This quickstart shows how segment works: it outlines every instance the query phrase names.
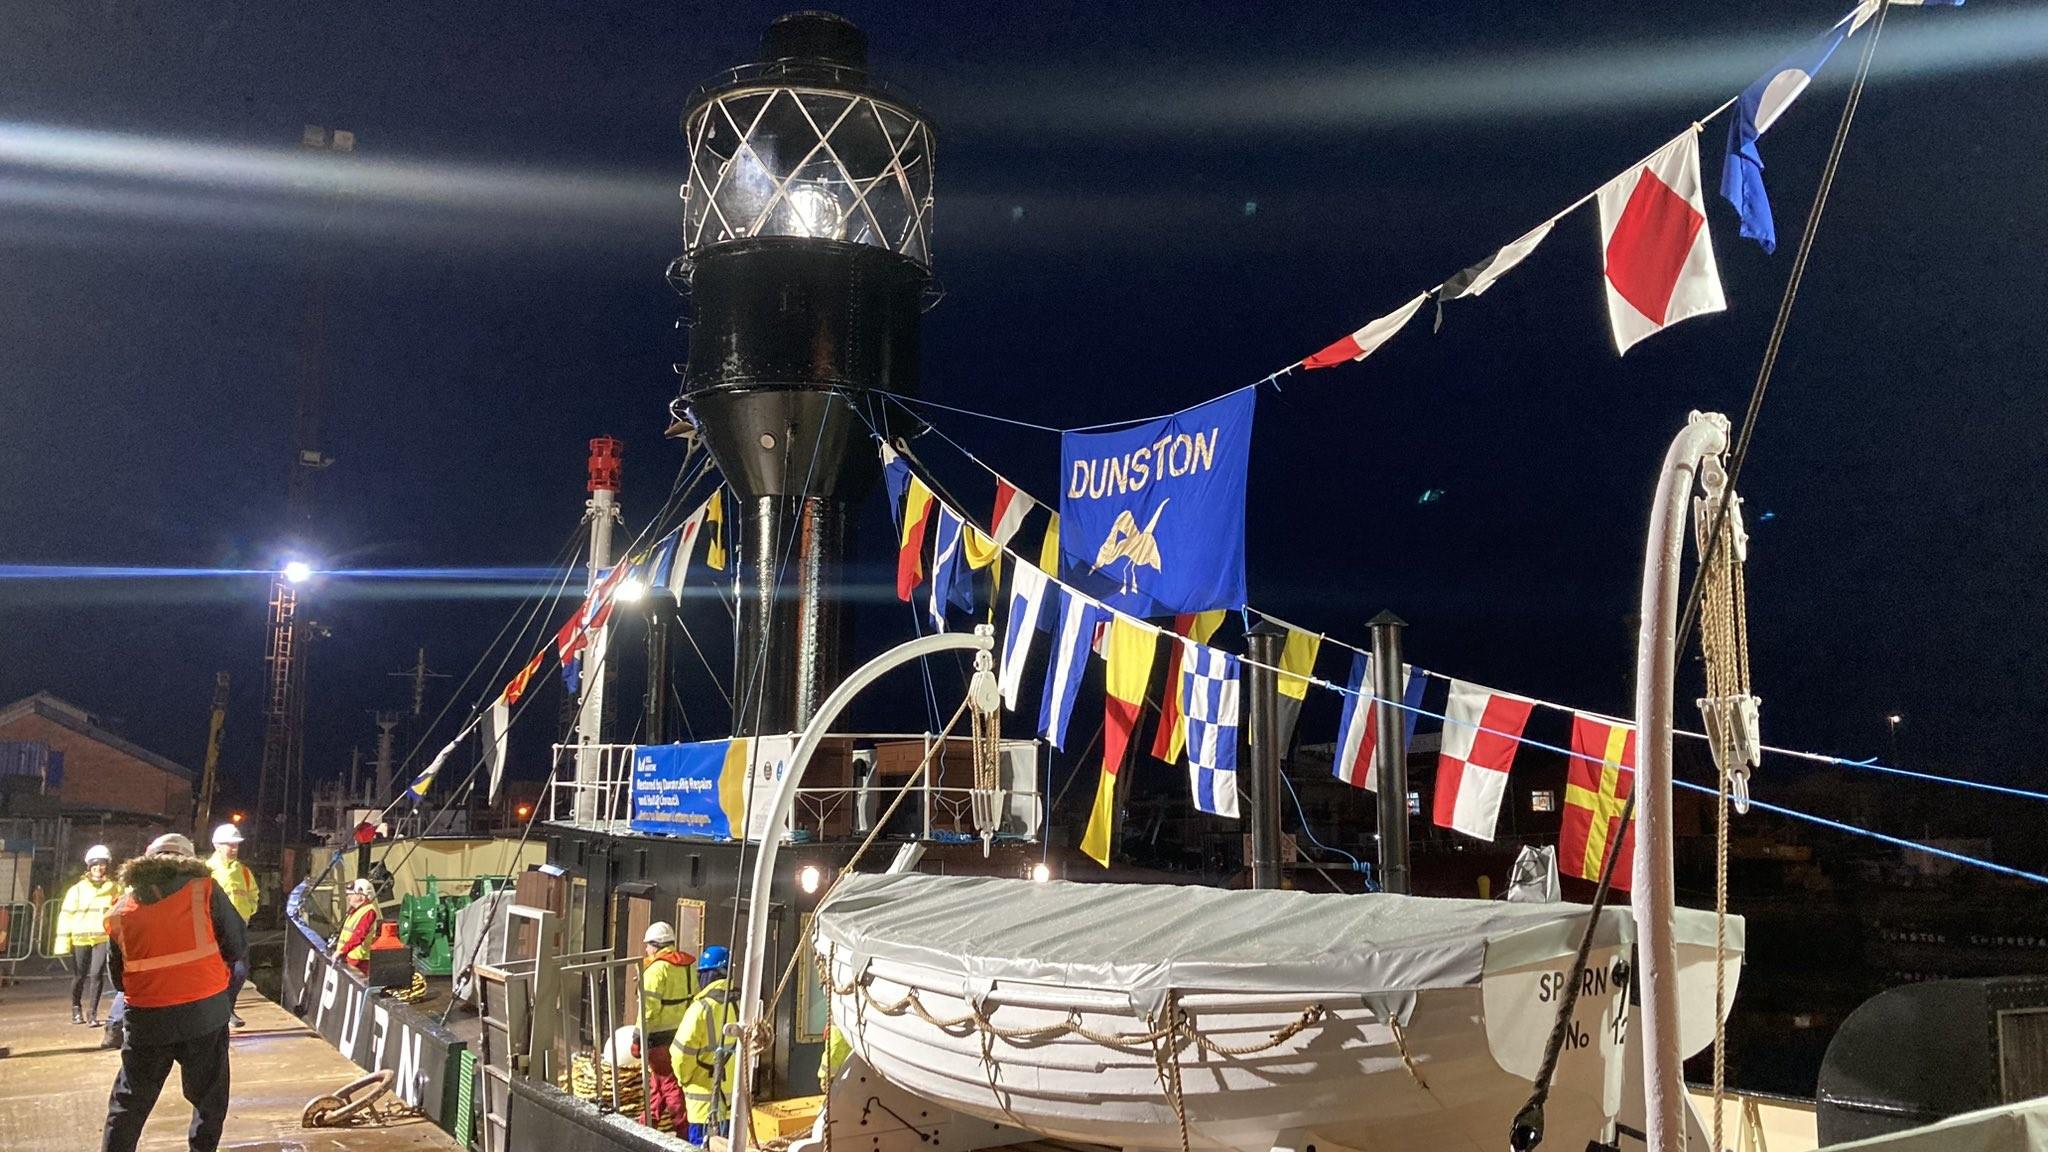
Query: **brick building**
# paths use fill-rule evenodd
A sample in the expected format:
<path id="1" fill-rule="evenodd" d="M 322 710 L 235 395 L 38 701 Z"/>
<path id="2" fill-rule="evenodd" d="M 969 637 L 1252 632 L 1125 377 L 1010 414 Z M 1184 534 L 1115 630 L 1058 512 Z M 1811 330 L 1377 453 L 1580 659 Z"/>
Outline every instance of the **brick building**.
<path id="1" fill-rule="evenodd" d="M 12 757 L 18 766 L 41 764 L 38 778 L 3 780 L 8 816 L 39 818 L 38 848 L 58 847 L 62 859 L 68 860 L 73 839 L 110 843 L 119 858 L 137 850 L 151 837 L 165 831 L 190 831 L 194 808 L 194 772 L 133 743 L 102 726 L 90 712 L 45 691 L 0 708 L 0 746 L 36 755 Z M 49 823 L 54 820 L 63 830 L 61 846 L 50 843 Z"/>

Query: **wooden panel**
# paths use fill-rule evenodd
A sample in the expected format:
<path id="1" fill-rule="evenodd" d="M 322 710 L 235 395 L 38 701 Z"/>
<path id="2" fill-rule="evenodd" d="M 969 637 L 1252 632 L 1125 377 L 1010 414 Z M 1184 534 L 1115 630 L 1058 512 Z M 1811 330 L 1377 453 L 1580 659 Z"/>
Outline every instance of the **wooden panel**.
<path id="1" fill-rule="evenodd" d="M 2003 1011 L 1998 1014 L 1997 1027 L 1998 1053 L 2004 1102 L 2013 1103 L 2048 1094 L 2048 1009 Z"/>
<path id="2" fill-rule="evenodd" d="M 793 979 L 797 987 L 796 1042 L 801 1043 L 818 1043 L 823 1041 L 829 1014 L 829 998 L 823 983 L 825 973 L 813 947 L 808 946 L 813 940 L 813 916 L 806 912 L 800 918 L 799 946 L 805 950 L 797 965 L 797 972 Z"/>
<path id="3" fill-rule="evenodd" d="M 677 934 L 677 947 L 679 951 L 694 957 L 700 957 L 703 953 L 706 906 L 703 900 L 683 898 L 677 901 L 676 917 L 674 924 Z"/>
<path id="4" fill-rule="evenodd" d="M 645 932 L 655 919 L 652 895 L 617 893 L 611 920 L 615 936 L 612 945 L 616 956 L 629 957 L 642 955 Z M 641 967 L 636 964 L 625 968 L 623 1012 L 630 1016 L 640 999 Z"/>
<path id="5" fill-rule="evenodd" d="M 569 900 L 569 885 L 567 876 L 555 876 L 539 871 L 520 872 L 514 879 L 514 903 L 551 912 L 560 917 L 565 915 Z M 513 918 L 508 923 L 507 953 L 509 957 L 531 958 L 536 955 L 537 943 L 532 922 L 522 918 Z"/>

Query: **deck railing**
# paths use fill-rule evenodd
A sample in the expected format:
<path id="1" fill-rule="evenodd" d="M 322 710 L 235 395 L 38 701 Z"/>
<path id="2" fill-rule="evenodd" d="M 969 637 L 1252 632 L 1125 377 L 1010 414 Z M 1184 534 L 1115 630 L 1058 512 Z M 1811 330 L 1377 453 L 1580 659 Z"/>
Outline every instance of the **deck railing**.
<path id="1" fill-rule="evenodd" d="M 1003 841 L 1036 842 L 1042 831 L 1045 801 L 1042 758 L 1036 741 L 1006 739 L 1002 744 L 1001 787 L 990 791 L 947 781 L 939 771 L 924 772 L 892 818 L 893 838 L 959 842 L 979 839 L 983 830 Z M 546 820 L 592 827 L 615 833 L 627 833 L 633 820 L 635 745 L 555 745 L 555 762 L 562 765 L 546 796 Z M 801 788 L 784 837 L 814 840 L 866 835 L 893 801 L 903 777 L 879 780 L 870 772 L 853 783 Z M 927 734 L 865 734 L 843 738 L 858 746 L 884 742 L 923 742 L 928 751 L 937 739 Z M 985 816 L 980 826 L 974 818 L 978 807 Z M 957 780 L 961 774 L 956 765 L 950 775 Z M 590 769 L 577 778 L 582 764 Z"/>

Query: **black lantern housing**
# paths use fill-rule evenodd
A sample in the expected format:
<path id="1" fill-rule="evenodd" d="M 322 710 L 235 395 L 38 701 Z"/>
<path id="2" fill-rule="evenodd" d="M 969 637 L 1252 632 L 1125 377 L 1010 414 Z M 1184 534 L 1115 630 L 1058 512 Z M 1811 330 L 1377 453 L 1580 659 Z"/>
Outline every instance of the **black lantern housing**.
<path id="1" fill-rule="evenodd" d="M 934 136 L 921 112 L 867 76 L 865 34 L 836 14 L 803 11 L 777 18 L 763 37 L 763 59 L 716 77 L 694 94 L 681 124 L 690 151 L 683 238 L 693 316 L 681 399 L 738 498 L 734 525 L 743 571 L 735 666 L 735 732 L 789 732 L 803 725 L 842 675 L 839 579 L 847 544 L 847 509 L 870 489 L 879 466 L 869 430 L 884 427 L 883 407 L 871 390 L 914 395 L 918 386 L 919 321 L 930 276 Z"/>

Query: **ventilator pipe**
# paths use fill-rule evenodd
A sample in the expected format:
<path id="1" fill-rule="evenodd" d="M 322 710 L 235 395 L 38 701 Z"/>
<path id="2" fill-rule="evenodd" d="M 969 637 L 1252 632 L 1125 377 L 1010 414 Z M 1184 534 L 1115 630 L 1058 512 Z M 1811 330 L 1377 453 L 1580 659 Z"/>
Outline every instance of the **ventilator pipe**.
<path id="1" fill-rule="evenodd" d="M 741 1038 L 753 1035 L 765 1012 L 761 1001 L 772 882 L 780 844 L 779 829 L 792 811 L 800 783 L 811 758 L 836 719 L 855 696 L 892 669 L 921 658 L 948 651 L 993 651 L 993 631 L 984 625 L 971 634 L 943 633 L 913 639 L 882 654 L 849 675 L 824 701 L 803 732 L 784 775 L 777 783 L 766 824 L 757 825 L 770 830 L 760 845 L 750 891 L 745 952 L 741 956 L 741 1013 L 738 1027 Z M 735 1075 L 729 1152 L 747 1152 L 750 1136 L 752 1060 L 743 1057 Z"/>
<path id="2" fill-rule="evenodd" d="M 1646 1142 L 1649 1152 L 1684 1152 L 1686 1100 L 1679 1032 L 1678 966 L 1674 925 L 1675 891 L 1672 826 L 1672 738 L 1678 592 L 1687 512 L 1700 459 L 1727 451 L 1730 424 L 1724 415 L 1695 412 L 1667 450 L 1649 522 L 1640 605 L 1636 713 L 1637 726 L 1636 821 L 1632 908 L 1638 935 L 1643 1008 L 1643 1062 L 1646 1115 Z"/>

